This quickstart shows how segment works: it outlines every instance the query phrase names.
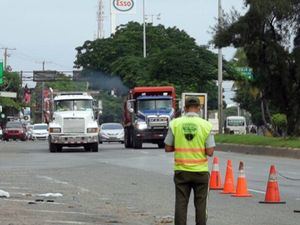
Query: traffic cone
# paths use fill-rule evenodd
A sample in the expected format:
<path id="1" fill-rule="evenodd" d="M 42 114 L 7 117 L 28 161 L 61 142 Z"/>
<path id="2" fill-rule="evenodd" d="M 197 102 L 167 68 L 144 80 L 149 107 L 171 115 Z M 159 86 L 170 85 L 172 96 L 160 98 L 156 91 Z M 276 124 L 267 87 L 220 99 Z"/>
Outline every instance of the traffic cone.
<path id="1" fill-rule="evenodd" d="M 214 157 L 213 162 L 213 166 L 210 179 L 210 184 L 209 186 L 210 190 L 222 190 L 222 186 L 221 177 L 219 169 L 219 161 L 218 157 Z"/>
<path id="2" fill-rule="evenodd" d="M 280 199 L 279 186 L 277 180 L 277 175 L 276 170 L 274 165 L 271 165 L 270 169 L 269 178 L 268 180 L 266 192 L 265 199 L 264 201 L 260 201 L 259 203 L 273 204 L 284 204 L 287 202 L 284 202 L 280 201 Z"/>
<path id="3" fill-rule="evenodd" d="M 244 163 L 241 161 L 239 165 L 239 174 L 237 182 L 236 192 L 233 194 L 231 195 L 234 197 L 251 197 L 252 195 L 248 192 L 247 185 L 247 181 L 245 175 L 244 167 Z"/>
<path id="4" fill-rule="evenodd" d="M 222 190 L 221 194 L 231 194 L 235 193 L 234 180 L 234 176 L 232 168 L 232 161 L 230 160 L 227 161 L 227 166 L 225 178 L 223 192 Z"/>

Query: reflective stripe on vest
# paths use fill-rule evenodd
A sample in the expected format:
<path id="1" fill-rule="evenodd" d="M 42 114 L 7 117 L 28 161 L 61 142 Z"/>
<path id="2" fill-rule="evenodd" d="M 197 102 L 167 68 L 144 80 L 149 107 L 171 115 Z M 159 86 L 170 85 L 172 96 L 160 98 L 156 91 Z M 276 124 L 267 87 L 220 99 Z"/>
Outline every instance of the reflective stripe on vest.
<path id="1" fill-rule="evenodd" d="M 172 121 L 170 125 L 174 136 L 175 144 L 175 160 L 174 170 L 182 170 L 186 171 L 197 172 L 208 171 L 208 161 L 205 152 L 205 143 L 208 136 L 211 130 L 212 126 L 209 122 L 198 117 L 183 116 Z"/>

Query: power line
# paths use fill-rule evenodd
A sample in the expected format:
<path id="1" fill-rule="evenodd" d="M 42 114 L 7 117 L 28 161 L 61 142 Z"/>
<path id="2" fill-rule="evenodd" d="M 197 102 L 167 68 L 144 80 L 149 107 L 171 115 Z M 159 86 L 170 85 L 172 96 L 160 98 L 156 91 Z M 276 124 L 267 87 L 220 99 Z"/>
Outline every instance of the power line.
<path id="1" fill-rule="evenodd" d="M 9 56 L 10 56 L 8 52 L 8 51 L 12 51 L 17 49 L 15 48 L 1 47 L 0 49 L 4 50 L 4 69 L 6 72 L 7 68 L 7 61 Z"/>

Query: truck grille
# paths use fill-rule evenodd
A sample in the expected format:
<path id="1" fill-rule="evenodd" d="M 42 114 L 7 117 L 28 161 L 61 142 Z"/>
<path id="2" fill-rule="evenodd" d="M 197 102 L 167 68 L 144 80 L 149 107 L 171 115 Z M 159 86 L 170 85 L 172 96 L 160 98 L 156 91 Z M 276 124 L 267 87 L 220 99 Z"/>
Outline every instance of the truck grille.
<path id="1" fill-rule="evenodd" d="M 85 133 L 85 129 L 84 118 L 64 118 L 64 133 Z"/>
<path id="2" fill-rule="evenodd" d="M 148 118 L 149 124 L 149 126 L 154 127 L 167 127 L 168 125 L 168 117 L 150 117 Z"/>

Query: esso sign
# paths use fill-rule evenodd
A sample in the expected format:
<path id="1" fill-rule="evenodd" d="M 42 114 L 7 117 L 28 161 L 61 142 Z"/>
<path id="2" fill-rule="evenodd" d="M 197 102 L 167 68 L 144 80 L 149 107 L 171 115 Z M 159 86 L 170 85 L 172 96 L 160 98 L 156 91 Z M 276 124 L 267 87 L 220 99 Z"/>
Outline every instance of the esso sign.
<path id="1" fill-rule="evenodd" d="M 113 0 L 113 5 L 116 10 L 123 12 L 127 12 L 131 10 L 134 6 L 134 1 L 132 0 Z"/>

